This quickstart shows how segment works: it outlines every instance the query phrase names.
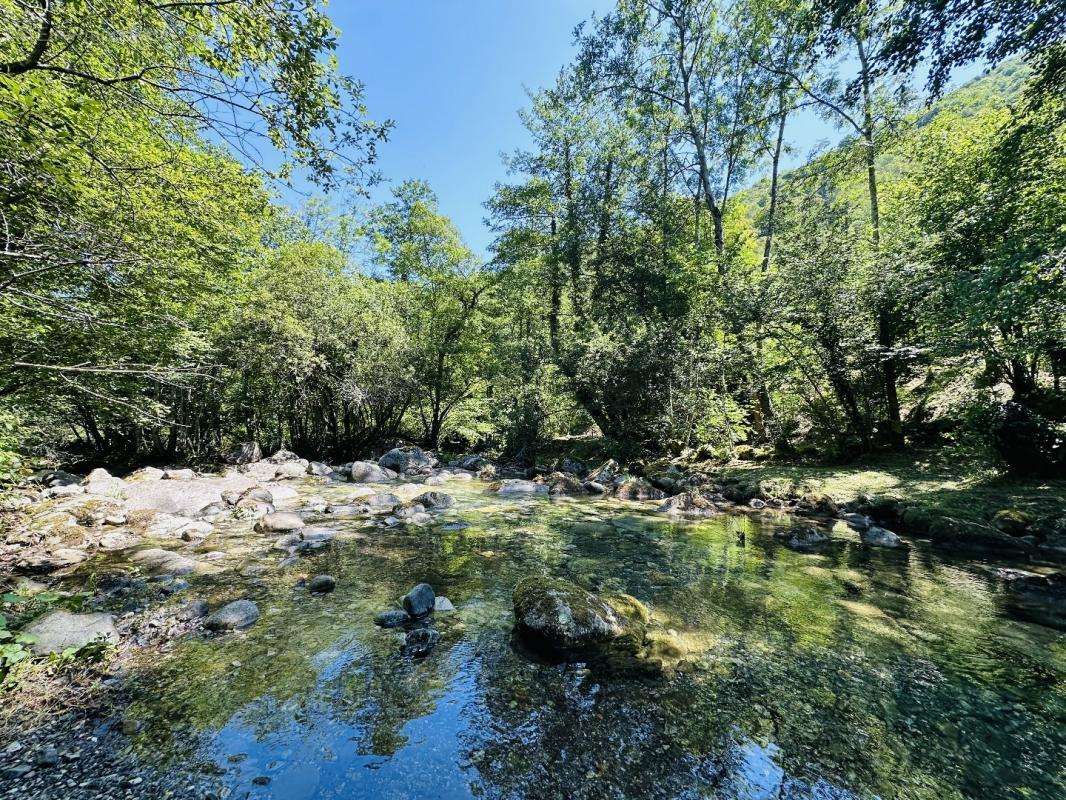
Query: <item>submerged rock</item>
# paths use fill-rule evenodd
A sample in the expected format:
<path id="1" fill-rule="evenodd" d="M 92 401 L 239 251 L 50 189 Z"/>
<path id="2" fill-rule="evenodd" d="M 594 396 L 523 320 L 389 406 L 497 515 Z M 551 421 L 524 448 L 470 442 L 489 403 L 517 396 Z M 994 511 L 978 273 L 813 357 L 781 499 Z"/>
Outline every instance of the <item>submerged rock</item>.
<path id="1" fill-rule="evenodd" d="M 860 538 L 863 543 L 870 546 L 889 548 L 898 548 L 905 547 L 906 544 L 898 535 L 891 531 L 877 526 L 871 526 L 865 530 L 860 532 Z"/>
<path id="2" fill-rule="evenodd" d="M 314 577 L 308 582 L 308 590 L 313 593 L 320 594 L 324 594 L 332 592 L 336 586 L 336 580 L 331 576 L 322 574 Z"/>
<path id="3" fill-rule="evenodd" d="M 508 479 L 501 482 L 496 488 L 496 492 L 503 495 L 520 494 L 548 494 L 548 487 L 530 480 L 516 479 Z"/>
<path id="4" fill-rule="evenodd" d="M 994 574 L 1004 584 L 1008 607 L 1019 616 L 1037 623 L 1062 630 L 1066 630 L 1066 576 L 1059 572 L 1044 575 L 1016 569 L 997 569 Z"/>
<path id="5" fill-rule="evenodd" d="M 30 647 L 37 655 L 47 655 L 53 653 L 60 653 L 68 649 L 77 649 L 99 639 L 114 643 L 118 641 L 119 637 L 111 614 L 101 613 L 76 614 L 61 610 L 56 610 L 47 614 L 24 629 L 23 633 L 36 638 Z"/>
<path id="6" fill-rule="evenodd" d="M 184 621 L 190 621 L 203 618 L 209 613 L 209 607 L 206 601 L 200 599 L 188 600 L 176 613 L 177 618 Z"/>
<path id="7" fill-rule="evenodd" d="M 435 594 L 433 589 L 429 584 L 421 583 L 410 590 L 402 599 L 402 604 L 407 613 L 414 617 L 422 617 L 433 611 L 435 603 Z"/>
<path id="8" fill-rule="evenodd" d="M 828 543 L 831 539 L 816 528 L 809 526 L 796 526 L 786 530 L 775 531 L 773 535 L 775 539 L 782 541 L 784 545 L 790 549 L 802 552 L 812 551 Z"/>
<path id="9" fill-rule="evenodd" d="M 525 578 L 517 584 L 512 597 L 518 633 L 528 641 L 555 656 L 566 658 L 573 656 L 602 655 L 615 646 L 634 652 L 643 635 L 640 624 L 626 617 L 622 611 L 603 599 L 567 581 L 540 576 Z"/>
<path id="10" fill-rule="evenodd" d="M 300 540 L 295 547 L 296 552 L 303 554 L 324 549 L 330 546 L 336 535 L 334 531 L 326 529 L 316 528 L 309 528 L 300 531 Z"/>
<path id="11" fill-rule="evenodd" d="M 204 625 L 207 630 L 217 631 L 231 630 L 248 627 L 258 620 L 260 613 L 257 603 L 246 599 L 240 599 L 227 604 L 206 618 Z"/>
<path id="12" fill-rule="evenodd" d="M 400 627 L 407 624 L 412 621 L 412 617 L 405 611 L 396 609 L 397 610 L 388 610 L 381 612 L 375 616 L 374 623 L 379 626 L 385 628 L 391 628 Z"/>
<path id="13" fill-rule="evenodd" d="M 365 501 L 371 512 L 375 514 L 390 514 L 396 509 L 402 506 L 403 502 L 401 498 L 394 494 L 384 493 L 370 496 Z"/>
<path id="14" fill-rule="evenodd" d="M 871 526 L 873 521 L 867 516 L 856 512 L 848 512 L 840 515 L 840 519 L 855 530 L 862 531 L 866 530 Z"/>
<path id="15" fill-rule="evenodd" d="M 201 571 L 200 563 L 191 558 L 175 552 L 156 548 L 151 548 L 137 552 L 131 559 L 134 563 L 156 573 L 165 573 L 175 575 L 185 575 Z"/>
<path id="16" fill-rule="evenodd" d="M 408 632 L 405 636 L 404 645 L 405 653 L 416 658 L 426 657 L 434 649 L 440 638 L 439 632 L 431 628 L 419 628 Z"/>

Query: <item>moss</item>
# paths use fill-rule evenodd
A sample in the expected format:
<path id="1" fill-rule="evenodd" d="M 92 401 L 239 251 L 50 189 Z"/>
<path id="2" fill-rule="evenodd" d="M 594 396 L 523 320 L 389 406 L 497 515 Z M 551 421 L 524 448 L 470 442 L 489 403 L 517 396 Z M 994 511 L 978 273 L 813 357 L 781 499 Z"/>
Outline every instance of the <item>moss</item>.
<path id="1" fill-rule="evenodd" d="M 999 510 L 1016 511 L 1032 518 L 1026 533 L 1031 533 L 1036 520 L 1057 518 L 1066 504 L 1066 479 L 1015 478 L 999 474 L 982 463 L 967 460 L 952 450 L 918 451 L 869 457 L 846 465 L 819 465 L 776 463 L 731 464 L 720 469 L 719 478 L 732 490 L 726 495 L 745 502 L 754 494 L 742 495 L 752 486 L 773 496 L 788 496 L 783 487 L 802 486 L 805 493 L 827 494 L 840 504 L 859 509 L 886 525 L 898 524 L 904 531 L 927 534 L 935 538 L 980 542 L 1005 542 L 1002 534 L 996 535 L 990 522 Z"/>
<path id="2" fill-rule="evenodd" d="M 1010 508 L 997 511 L 992 519 L 992 523 L 996 530 L 1011 536 L 1025 536 L 1035 521 L 1033 516 L 1021 510 Z"/>
<path id="3" fill-rule="evenodd" d="M 650 623 L 651 619 L 651 615 L 648 609 L 643 603 L 633 596 L 626 594 L 609 597 L 607 601 L 619 614 L 623 616 L 631 622 L 646 624 Z"/>
<path id="4" fill-rule="evenodd" d="M 927 509 L 917 506 L 909 506 L 904 508 L 901 517 L 905 530 L 909 533 L 915 533 L 924 534 L 930 531 L 935 519 L 934 515 Z"/>

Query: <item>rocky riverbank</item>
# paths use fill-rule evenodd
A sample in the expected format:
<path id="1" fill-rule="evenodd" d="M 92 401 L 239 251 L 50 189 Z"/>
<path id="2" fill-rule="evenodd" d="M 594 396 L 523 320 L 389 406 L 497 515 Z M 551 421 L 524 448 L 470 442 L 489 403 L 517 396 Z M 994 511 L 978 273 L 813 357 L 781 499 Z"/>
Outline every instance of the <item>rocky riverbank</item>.
<path id="1" fill-rule="evenodd" d="M 665 521 L 696 522 L 737 514 L 807 521 L 780 529 L 773 538 L 797 553 L 817 555 L 846 542 L 872 550 L 907 550 L 907 541 L 883 526 L 868 503 L 837 504 L 830 496 L 813 493 L 781 497 L 680 466 L 629 471 L 613 460 L 591 468 L 571 461 L 541 476 L 509 472 L 474 454 L 442 465 L 435 454 L 416 448 L 396 448 L 376 459 L 335 465 L 308 461 L 284 450 L 264 459 L 254 443 L 240 448 L 218 472 L 144 468 L 120 478 L 98 468 L 83 477 L 60 471 L 39 474 L 6 497 L 0 563 L 27 658 L 9 674 L 29 678 L 8 688 L 9 708 L 22 706 L 26 713 L 7 715 L 0 736 L 0 798 L 30 787 L 39 797 L 208 797 L 222 786 L 196 767 L 194 779 L 184 780 L 146 766 L 128 744 L 139 723 L 124 716 L 125 673 L 152 653 L 164 653 L 186 639 L 232 636 L 270 623 L 260 590 L 267 571 L 288 571 L 293 592 L 311 599 L 352 591 L 341 577 L 303 567 L 337 546 L 360 546 L 392 532 L 456 531 L 468 524 L 456 515 L 459 505 L 446 487 L 469 486 L 508 502 L 577 502 L 613 498 Z M 533 574 L 518 583 L 513 600 L 514 630 L 521 644 L 551 659 L 659 676 L 686 664 L 690 652 L 677 632 L 659 623 L 639 600 L 623 593 L 596 594 L 571 582 Z M 398 650 L 405 659 L 425 659 L 448 634 L 455 606 L 428 583 L 418 583 L 392 606 L 380 606 L 375 621 L 385 635 L 396 628 Z M 998 576 L 1020 613 L 1043 624 L 1061 626 L 1064 588 L 1058 576 L 1009 569 Z"/>

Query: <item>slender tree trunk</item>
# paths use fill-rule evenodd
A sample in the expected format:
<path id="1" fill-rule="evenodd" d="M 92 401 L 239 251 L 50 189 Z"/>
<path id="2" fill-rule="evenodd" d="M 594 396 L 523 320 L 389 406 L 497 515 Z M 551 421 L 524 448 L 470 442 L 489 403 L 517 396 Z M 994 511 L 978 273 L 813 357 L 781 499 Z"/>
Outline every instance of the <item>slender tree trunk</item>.
<path id="1" fill-rule="evenodd" d="M 875 265 L 879 267 L 881 238 L 876 159 L 877 155 L 873 115 L 872 78 L 869 60 L 862 34 L 855 31 L 854 38 L 859 59 L 863 101 L 863 127 L 862 136 L 866 162 L 871 224 L 871 240 L 875 261 Z M 882 352 L 882 384 L 885 403 L 887 438 L 892 446 L 902 445 L 902 428 L 900 406 L 898 394 L 898 366 L 894 351 L 896 340 L 893 313 L 887 298 L 882 291 L 877 303 L 878 344 Z"/>
<path id="2" fill-rule="evenodd" d="M 778 201 L 780 177 L 780 163 L 788 114 L 784 85 L 778 93 L 778 123 L 772 162 L 769 203 L 767 214 L 766 232 L 761 265 L 761 271 L 764 276 L 768 273 L 771 259 Z M 773 408 L 765 376 L 765 358 L 764 354 L 762 325 L 761 320 L 757 330 L 756 351 L 757 362 L 759 366 L 759 380 L 757 392 L 758 409 L 756 431 L 765 440 L 768 436 L 768 427 L 772 425 Z"/>

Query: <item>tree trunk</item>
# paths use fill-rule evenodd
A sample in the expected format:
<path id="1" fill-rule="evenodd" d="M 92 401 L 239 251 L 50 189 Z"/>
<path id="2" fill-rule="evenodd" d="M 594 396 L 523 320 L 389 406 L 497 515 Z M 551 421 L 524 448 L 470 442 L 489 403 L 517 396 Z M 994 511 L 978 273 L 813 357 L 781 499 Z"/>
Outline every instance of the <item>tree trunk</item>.
<path id="1" fill-rule="evenodd" d="M 877 155 L 873 114 L 872 75 L 869 60 L 862 33 L 856 30 L 853 35 L 860 64 L 860 78 L 863 102 L 863 124 L 862 137 L 866 165 L 871 224 L 871 242 L 875 260 L 875 267 L 879 268 L 880 245 L 881 241 L 876 159 Z M 898 448 L 903 442 L 900 406 L 898 395 L 898 367 L 894 350 L 896 343 L 893 315 L 888 299 L 881 291 L 877 303 L 878 344 L 881 350 L 882 387 L 885 405 L 885 437 L 888 443 Z"/>

